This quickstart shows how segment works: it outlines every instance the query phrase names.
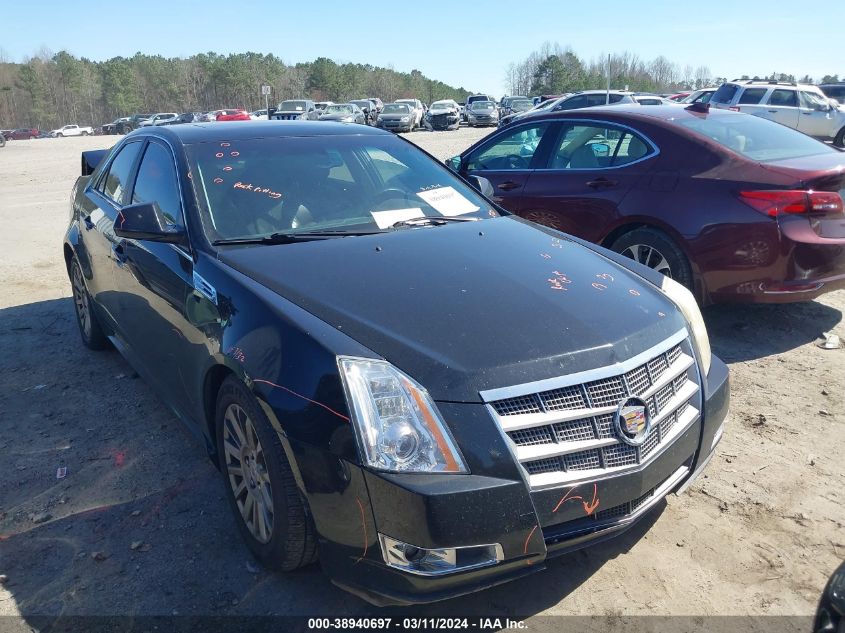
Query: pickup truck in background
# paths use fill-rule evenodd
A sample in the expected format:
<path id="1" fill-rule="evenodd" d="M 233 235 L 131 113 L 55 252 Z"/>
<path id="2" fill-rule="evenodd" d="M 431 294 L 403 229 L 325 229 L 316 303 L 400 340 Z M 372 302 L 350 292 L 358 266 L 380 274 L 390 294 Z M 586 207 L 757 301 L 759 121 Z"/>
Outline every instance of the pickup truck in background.
<path id="1" fill-rule="evenodd" d="M 93 128 L 89 126 L 83 127 L 73 124 L 71 125 L 66 125 L 60 128 L 50 131 L 50 137 L 84 136 L 93 135 L 94 133 Z"/>

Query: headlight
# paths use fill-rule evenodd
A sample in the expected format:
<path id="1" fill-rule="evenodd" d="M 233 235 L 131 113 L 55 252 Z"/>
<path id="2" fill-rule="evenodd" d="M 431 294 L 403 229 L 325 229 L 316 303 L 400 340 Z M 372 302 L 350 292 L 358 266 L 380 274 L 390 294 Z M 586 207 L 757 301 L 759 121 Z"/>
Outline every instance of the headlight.
<path id="1" fill-rule="evenodd" d="M 421 472 L 464 473 L 469 472 L 460 453 L 428 392 L 420 385 L 386 361 L 339 356 L 338 363 L 364 463 L 376 469 L 395 472 Z"/>
<path id="2" fill-rule="evenodd" d="M 353 122 L 354 120 L 355 119 L 351 116 L 347 116 L 349 117 L 344 117 L 342 120 L 342 122 Z"/>
<path id="3" fill-rule="evenodd" d="M 662 292 L 678 306 L 690 327 L 693 340 L 705 375 L 709 373 L 712 357 L 708 333 L 701 312 L 693 295 L 687 288 L 670 278 L 664 276 L 661 285 Z"/>
<path id="4" fill-rule="evenodd" d="M 407 116 L 405 116 L 401 118 L 401 122 L 405 123 L 409 122 L 410 118 Z"/>

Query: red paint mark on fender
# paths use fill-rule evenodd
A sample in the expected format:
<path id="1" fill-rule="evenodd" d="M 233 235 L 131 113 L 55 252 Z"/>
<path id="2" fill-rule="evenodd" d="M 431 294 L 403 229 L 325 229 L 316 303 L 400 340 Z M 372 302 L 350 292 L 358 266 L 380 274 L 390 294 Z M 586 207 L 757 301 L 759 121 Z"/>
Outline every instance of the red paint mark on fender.
<path id="1" fill-rule="evenodd" d="M 230 143 L 226 142 L 221 142 L 220 146 L 223 147 L 229 147 L 230 145 Z"/>
<path id="2" fill-rule="evenodd" d="M 118 468 L 122 467 L 125 462 L 125 451 L 117 451 L 112 454 L 114 466 Z"/>
<path id="3" fill-rule="evenodd" d="M 658 317 L 662 317 L 660 318 L 667 316 L 661 311 L 660 311 L 657 313 Z"/>
<path id="4" fill-rule="evenodd" d="M 284 391 L 318 406 L 326 410 L 336 416 L 348 422 L 350 421 L 348 417 L 334 410 L 322 403 L 313 400 L 286 387 L 261 379 L 256 379 L 252 382 L 266 384 Z"/>
<path id="5" fill-rule="evenodd" d="M 232 357 L 234 359 L 241 363 L 245 363 L 245 355 L 241 348 L 237 347 L 233 347 L 229 349 L 229 353 Z"/>
<path id="6" fill-rule="evenodd" d="M 601 291 L 607 290 L 607 286 L 604 284 L 596 282 L 594 282 L 591 284 L 594 289 Z"/>
<path id="7" fill-rule="evenodd" d="M 568 278 L 565 274 L 558 271 L 553 271 L 552 273 L 553 277 L 547 279 L 550 285 L 550 289 L 555 290 L 564 291 L 569 290 L 563 286 L 572 283 L 572 280 Z"/>
<path id="8" fill-rule="evenodd" d="M 237 151 L 232 151 L 230 154 L 230 156 L 234 157 L 238 157 L 239 156 L 239 152 Z"/>
<path id="9" fill-rule="evenodd" d="M 224 157 L 224 153 L 223 152 L 219 152 L 215 154 L 215 157 L 219 159 Z"/>
<path id="10" fill-rule="evenodd" d="M 119 228 L 123 228 L 123 226 L 125 222 L 125 217 L 121 210 L 119 213 L 118 211 L 118 218 L 120 219 L 120 223 Z"/>
<path id="11" fill-rule="evenodd" d="M 602 273 L 596 275 L 596 278 L 606 281 L 614 281 L 614 277 L 608 273 Z"/>
<path id="12" fill-rule="evenodd" d="M 640 292 L 635 289 L 629 289 L 629 294 L 633 296 L 640 296 L 641 294 Z"/>
<path id="13" fill-rule="evenodd" d="M 223 171 L 232 171 L 232 167 L 230 166 L 225 166 L 223 169 Z"/>
<path id="14" fill-rule="evenodd" d="M 531 539 L 538 526 L 536 524 L 529 533 L 524 543 L 524 550 L 522 554 L 527 555 L 528 546 Z M 533 564 L 530 559 L 525 562 L 529 565 Z"/>
<path id="15" fill-rule="evenodd" d="M 551 259 L 551 255 L 547 253 L 540 253 L 540 256 L 545 259 Z"/>
<path id="16" fill-rule="evenodd" d="M 365 516 L 363 505 L 360 499 L 356 495 L 356 501 L 359 507 L 361 518 L 364 540 L 364 544 L 363 551 L 361 555 L 354 563 L 357 564 L 363 560 L 367 554 L 368 546 L 368 539 Z"/>
<path id="17" fill-rule="evenodd" d="M 576 486 L 572 487 L 560 500 L 551 513 L 556 513 L 565 502 L 573 500 L 580 500 L 584 509 L 586 515 L 592 515 L 598 507 L 600 503 L 599 497 L 597 495 L 597 484 L 594 483 L 594 487 L 592 500 L 588 503 L 581 495 L 571 495 L 579 488 Z"/>
<path id="18" fill-rule="evenodd" d="M 213 182 L 216 184 L 220 184 L 224 182 L 222 178 L 218 177 L 217 177 L 213 179 Z"/>

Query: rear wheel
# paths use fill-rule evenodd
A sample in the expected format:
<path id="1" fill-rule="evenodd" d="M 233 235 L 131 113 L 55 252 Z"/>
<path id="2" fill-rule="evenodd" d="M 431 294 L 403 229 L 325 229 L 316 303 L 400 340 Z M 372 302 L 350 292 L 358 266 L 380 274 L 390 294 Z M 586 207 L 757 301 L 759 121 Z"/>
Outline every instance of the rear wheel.
<path id="1" fill-rule="evenodd" d="M 218 396 L 216 411 L 216 429 L 220 469 L 226 484 L 228 499 L 237 517 L 238 526 L 247 545 L 258 560 L 268 568 L 289 571 L 309 564 L 316 560 L 316 531 L 297 487 L 292 470 L 278 435 L 253 395 L 241 381 L 232 376 L 224 381 Z"/>
<path id="2" fill-rule="evenodd" d="M 86 286 L 83 273 L 75 256 L 71 263 L 70 275 L 73 294 L 74 308 L 83 344 L 91 350 L 104 350 L 108 345 L 108 341 L 100 325 L 93 308 L 92 300 Z"/>
<path id="3" fill-rule="evenodd" d="M 651 228 L 639 228 L 623 235 L 612 244 L 611 249 L 663 274 L 692 290 L 693 284 L 691 269 L 687 258 L 674 241 L 662 231 Z"/>
<path id="4" fill-rule="evenodd" d="M 833 142 L 834 146 L 842 148 L 845 147 L 845 127 L 843 127 L 836 136 Z"/>

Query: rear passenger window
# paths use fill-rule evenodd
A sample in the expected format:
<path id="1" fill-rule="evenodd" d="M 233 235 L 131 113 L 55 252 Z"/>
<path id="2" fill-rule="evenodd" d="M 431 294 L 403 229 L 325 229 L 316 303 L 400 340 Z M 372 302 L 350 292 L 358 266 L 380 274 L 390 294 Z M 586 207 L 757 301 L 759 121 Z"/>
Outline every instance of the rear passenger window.
<path id="1" fill-rule="evenodd" d="M 750 105 L 759 104 L 765 95 L 767 90 L 766 88 L 749 88 L 744 91 L 737 104 L 746 104 Z"/>
<path id="2" fill-rule="evenodd" d="M 582 96 L 573 97 L 561 103 L 553 109 L 556 111 L 567 110 L 580 108 L 588 106 L 587 97 L 582 95 Z"/>
<path id="3" fill-rule="evenodd" d="M 798 100 L 797 91 L 791 90 L 777 89 L 772 92 L 767 105 L 787 107 L 798 107 Z"/>
<path id="4" fill-rule="evenodd" d="M 730 103 L 734 96 L 738 88 L 738 86 L 731 84 L 722 84 L 713 95 L 711 101 L 718 103 Z"/>
<path id="5" fill-rule="evenodd" d="M 121 148 L 111 163 L 108 170 L 103 176 L 97 186 L 97 190 L 118 204 L 123 204 L 124 193 L 128 185 L 130 173 L 142 146 L 141 142 L 131 142 Z"/>
<path id="6" fill-rule="evenodd" d="M 569 125 L 562 127 L 557 145 L 551 157 L 549 169 L 600 169 L 625 165 L 646 157 L 652 152 L 651 147 L 639 136 L 628 131 L 610 127 L 579 125 Z"/>
<path id="7" fill-rule="evenodd" d="M 173 159 L 169 151 L 159 144 L 150 142 L 144 154 L 133 191 L 132 204 L 156 202 L 170 225 L 183 226 L 182 217 L 181 198 L 179 191 Z"/>

